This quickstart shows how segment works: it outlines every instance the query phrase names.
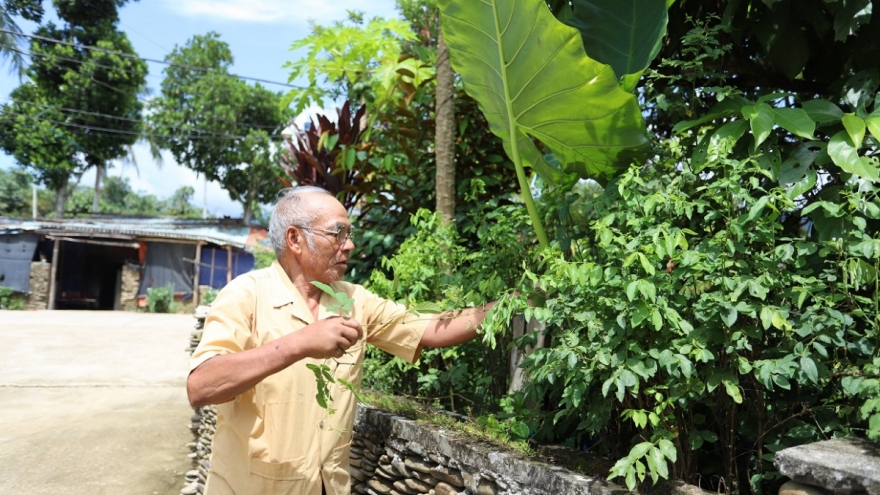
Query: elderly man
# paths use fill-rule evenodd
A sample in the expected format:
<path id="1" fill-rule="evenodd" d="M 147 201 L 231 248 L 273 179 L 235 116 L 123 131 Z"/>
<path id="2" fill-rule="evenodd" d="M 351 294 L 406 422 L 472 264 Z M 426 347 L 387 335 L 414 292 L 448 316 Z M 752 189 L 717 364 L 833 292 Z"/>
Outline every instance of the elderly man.
<path id="1" fill-rule="evenodd" d="M 300 187 L 285 191 L 272 213 L 269 235 L 278 259 L 271 267 L 239 276 L 219 293 L 207 318 L 202 340 L 192 357 L 186 392 L 193 407 L 218 403 L 218 420 L 205 495 L 350 494 L 349 452 L 356 401 L 349 389 L 331 384 L 333 414 L 318 405 L 316 377 L 306 364 L 328 365 L 336 378 L 359 384 L 367 342 L 410 362 L 417 360 L 423 347 L 451 346 L 473 338 L 489 307 L 462 313 L 417 317 L 398 304 L 381 298 L 356 285 L 341 281 L 354 247 L 347 210 L 328 192 L 316 187 Z M 354 300 L 346 313 L 335 300 L 312 284 L 320 281 Z"/>

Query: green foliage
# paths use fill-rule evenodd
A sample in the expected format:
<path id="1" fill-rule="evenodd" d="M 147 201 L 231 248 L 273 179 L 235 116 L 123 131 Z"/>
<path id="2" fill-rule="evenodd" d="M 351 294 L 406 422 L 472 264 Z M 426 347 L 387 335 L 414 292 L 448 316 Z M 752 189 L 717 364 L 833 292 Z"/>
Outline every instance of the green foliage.
<path id="1" fill-rule="evenodd" d="M 444 38 L 449 45 L 452 65 L 460 74 L 468 91 L 479 103 L 493 133 L 502 138 L 506 151 L 516 166 L 521 193 L 529 210 L 536 233 L 543 247 L 547 247 L 548 240 L 534 206 L 524 168 L 532 167 L 547 184 L 560 185 L 565 182 L 564 173 L 603 181 L 628 164 L 647 143 L 644 124 L 635 97 L 621 89 L 611 68 L 588 57 L 584 52 L 581 37 L 577 31 L 556 20 L 541 0 L 525 0 L 503 3 L 440 1 Z M 562 170 L 549 165 L 532 138 L 538 140 L 552 151 Z"/>
<path id="2" fill-rule="evenodd" d="M 201 218 L 201 211 L 190 202 L 195 190 L 190 186 L 182 186 L 175 190 L 169 198 L 162 200 L 153 195 L 133 191 L 129 183 L 129 179 L 111 176 L 104 179 L 104 190 L 99 201 L 99 213 L 114 215 L 139 216 L 158 216 L 178 218 Z M 77 186 L 72 190 L 68 199 L 65 210 L 68 216 L 91 215 L 94 195 L 94 189 L 84 186 Z"/>
<path id="3" fill-rule="evenodd" d="M 522 249 L 522 240 L 528 236 L 528 223 L 525 211 L 520 207 L 507 206 L 498 208 L 496 203 L 489 203 L 484 211 L 474 212 L 471 235 L 480 243 L 468 251 L 462 238 L 451 225 L 441 225 L 437 214 L 422 210 L 411 218 L 416 232 L 403 243 L 394 257 L 383 259 L 383 267 L 390 272 L 390 277 L 380 270 L 373 271 L 368 287 L 378 295 L 403 302 L 410 308 L 433 311 L 440 309 L 468 309 L 503 296 L 518 280 L 529 251 Z M 507 369 L 507 356 L 504 347 L 510 340 L 502 337 L 496 346 L 475 341 L 450 348 L 424 350 L 418 363 L 413 365 L 368 348 L 364 371 L 364 386 L 389 393 L 417 396 L 436 402 L 449 410 L 482 412 L 492 410 L 507 390 L 507 373 L 485 374 L 484 369 Z M 438 302 L 435 307 L 427 307 L 424 302 Z"/>
<path id="4" fill-rule="evenodd" d="M 202 297 L 201 302 L 202 305 L 210 305 L 216 298 L 219 293 L 219 290 L 215 288 L 211 288 L 206 291 Z"/>
<path id="5" fill-rule="evenodd" d="M 0 286 L 0 310 L 24 310 L 26 307 L 26 296 L 7 287 Z"/>
<path id="6" fill-rule="evenodd" d="M 255 264 L 254 269 L 260 269 L 268 267 L 276 260 L 276 255 L 274 251 L 270 249 L 260 247 L 253 250 L 253 254 L 255 259 Z"/>
<path id="7" fill-rule="evenodd" d="M 173 64 L 166 68 L 160 95 L 151 101 L 151 129 L 155 136 L 155 144 L 170 151 L 177 162 L 220 183 L 232 199 L 243 205 L 245 223 L 249 222 L 254 203 L 270 203 L 278 189 L 276 147 L 271 141 L 278 140 L 291 115 L 282 105 L 281 96 L 258 85 L 252 86 L 239 79 L 229 76 L 228 70 L 233 60 L 229 47 L 215 32 L 202 36 L 195 36 L 184 46 L 175 48 L 165 60 Z M 204 67 L 211 72 L 192 71 L 187 67 Z M 197 136 L 190 132 L 181 132 L 181 129 L 198 130 Z"/>
<path id="8" fill-rule="evenodd" d="M 173 313 L 177 312 L 177 304 L 174 300 L 174 287 L 172 283 L 165 286 L 147 289 L 147 311 L 151 313 Z"/>
<path id="9" fill-rule="evenodd" d="M 0 107 L 0 147 L 15 157 L 16 161 L 30 170 L 37 181 L 56 192 L 55 217 L 61 217 L 71 187 L 86 169 L 106 167 L 109 161 L 124 156 L 138 137 L 141 127 L 139 116 L 143 107 L 137 96 L 143 88 L 147 69 L 146 63 L 137 58 L 126 35 L 115 28 L 118 18 L 117 8 L 125 2 L 102 2 L 99 10 L 93 2 L 74 0 L 55 4 L 61 24 L 45 23 L 35 31 L 39 37 L 62 40 L 64 44 L 33 40 L 30 46 L 31 62 L 25 72 L 29 79 L 11 93 L 12 102 Z M 15 9 L 31 18 L 40 18 L 43 10 L 33 2 L 16 2 Z M 80 44 L 99 47 L 103 50 L 81 50 L 72 46 Z"/>
<path id="10" fill-rule="evenodd" d="M 586 53 L 598 62 L 610 65 L 623 86 L 629 91 L 633 90 L 642 73 L 656 57 L 660 50 L 666 32 L 667 18 L 667 0 L 630 0 L 626 1 L 614 0 L 576 0 L 570 3 L 557 0 L 548 2 L 559 20 L 580 30 Z"/>
<path id="11" fill-rule="evenodd" d="M 405 22 L 398 19 L 374 18 L 365 23 L 361 14 L 349 11 L 348 20 L 334 23 L 330 26 L 311 25 L 312 31 L 311 35 L 294 42 L 290 50 L 307 49 L 306 56 L 284 65 L 291 70 L 289 80 L 293 82 L 304 76 L 308 79 L 305 89 L 293 89 L 285 97 L 287 103 L 292 105 L 294 114 L 299 114 L 313 104 L 323 107 L 325 101 L 342 98 L 359 102 L 362 96 L 369 106 L 371 119 L 375 118 L 376 110 L 395 103 L 401 96 L 395 87 L 399 72 L 405 71 L 409 84 L 419 86 L 434 75 L 433 68 L 420 62 L 417 58 L 401 57 L 403 42 L 414 41 L 416 36 Z M 328 84 L 330 88 L 323 88 L 322 84 Z"/>

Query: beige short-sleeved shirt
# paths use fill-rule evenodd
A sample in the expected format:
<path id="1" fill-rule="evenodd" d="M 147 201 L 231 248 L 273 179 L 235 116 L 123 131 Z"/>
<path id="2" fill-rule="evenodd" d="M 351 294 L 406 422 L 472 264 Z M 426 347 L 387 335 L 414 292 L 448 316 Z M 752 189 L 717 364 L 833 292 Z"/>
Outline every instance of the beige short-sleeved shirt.
<path id="1" fill-rule="evenodd" d="M 328 364 L 335 377 L 360 385 L 366 342 L 411 362 L 417 359 L 416 351 L 428 322 L 427 318 L 408 314 L 404 306 L 378 297 L 360 286 L 337 281 L 330 286 L 355 300 L 349 314 L 364 327 L 364 338 L 349 349 L 348 354 L 337 360 L 304 359 L 267 378 L 232 401 L 218 405 L 218 419 L 205 495 L 271 495 L 275 494 L 320 495 L 323 480 L 328 495 L 350 494 L 349 451 L 356 399 L 349 390 L 337 384 L 330 385 L 334 415 L 317 405 L 317 379 L 307 364 Z M 202 339 L 191 359 L 191 370 L 218 354 L 228 354 L 258 347 L 304 327 L 314 321 L 308 306 L 279 264 L 275 262 L 271 267 L 246 274 L 235 279 L 218 294 L 207 317 Z M 345 314 L 338 310 L 327 311 L 338 302 L 324 293 L 320 302 L 318 319 Z"/>

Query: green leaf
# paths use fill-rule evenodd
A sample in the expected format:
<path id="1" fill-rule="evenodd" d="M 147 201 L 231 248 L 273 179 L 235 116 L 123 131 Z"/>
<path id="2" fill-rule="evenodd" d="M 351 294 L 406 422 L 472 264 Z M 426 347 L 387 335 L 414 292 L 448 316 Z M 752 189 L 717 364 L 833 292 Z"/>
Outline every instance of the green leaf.
<path id="1" fill-rule="evenodd" d="M 444 312 L 441 306 L 433 302 L 420 302 L 413 307 L 412 311 L 416 313 L 436 314 Z"/>
<path id="2" fill-rule="evenodd" d="M 756 218 L 762 213 L 764 208 L 770 200 L 770 196 L 764 196 L 760 197 L 752 206 L 749 210 L 748 214 L 745 219 L 746 222 L 751 222 Z"/>
<path id="3" fill-rule="evenodd" d="M 866 126 L 875 141 L 880 142 L 880 116 L 873 116 L 865 119 Z"/>
<path id="4" fill-rule="evenodd" d="M 730 305 L 727 305 L 719 311 L 721 318 L 724 323 L 728 328 L 732 328 L 736 322 L 738 317 L 738 312 L 736 308 Z"/>
<path id="5" fill-rule="evenodd" d="M 647 454 L 649 450 L 653 448 L 653 443 L 649 442 L 641 442 L 633 447 L 629 453 L 627 457 L 634 460 L 644 457 L 646 453 Z"/>
<path id="6" fill-rule="evenodd" d="M 667 11 L 665 0 L 574 0 L 571 5 L 572 15 L 564 21 L 581 32 L 586 53 L 599 62 L 610 65 L 619 78 L 640 73 L 647 68 L 659 52 L 662 41 L 666 33 Z"/>
<path id="7" fill-rule="evenodd" d="M 827 148 L 828 153 L 835 165 L 849 173 L 853 173 L 859 163 L 859 157 L 857 148 L 853 143 L 851 136 L 847 131 L 840 131 L 830 138 Z"/>
<path id="8" fill-rule="evenodd" d="M 782 313 L 775 309 L 771 317 L 771 322 L 774 327 L 778 329 L 783 329 L 789 325 L 787 320 Z"/>
<path id="9" fill-rule="evenodd" d="M 824 123 L 837 122 L 842 119 L 844 112 L 835 104 L 825 100 L 811 100 L 803 103 L 802 107 L 810 119 L 817 123 Z"/>
<path id="10" fill-rule="evenodd" d="M 523 150 L 535 156 L 536 146 L 527 142 L 528 137 L 537 139 L 546 145 L 561 163 L 564 172 L 603 181 L 610 178 L 636 154 L 646 152 L 648 140 L 636 96 L 622 90 L 611 68 L 587 57 L 578 31 L 556 20 L 543 1 L 527 0 L 465 2 L 440 0 L 443 36 L 450 50 L 452 66 L 460 75 L 469 94 L 475 98 L 489 123 L 490 130 L 502 139 L 509 156 L 517 163 Z M 552 177 L 541 177 L 552 184 Z"/>
<path id="11" fill-rule="evenodd" d="M 677 451 L 673 443 L 669 440 L 664 438 L 658 442 L 658 447 L 661 453 L 670 461 L 674 463 L 677 461 Z"/>
<path id="12" fill-rule="evenodd" d="M 653 276 L 655 273 L 655 268 L 648 259 L 642 252 L 637 253 L 643 269 L 650 275 Z"/>
<path id="13" fill-rule="evenodd" d="M 761 310 L 760 317 L 763 327 L 765 330 L 769 329 L 772 325 L 772 320 L 774 313 L 774 309 L 769 306 L 764 306 Z"/>
<path id="14" fill-rule="evenodd" d="M 861 25 L 867 24 L 871 21 L 872 9 L 872 4 L 871 0 L 848 0 L 842 3 L 841 7 L 836 10 L 834 17 L 834 21 L 835 41 L 844 42 L 850 35 L 855 35 Z"/>
<path id="15" fill-rule="evenodd" d="M 815 139 L 814 135 L 816 124 L 810 117 L 805 110 L 796 108 L 780 108 L 774 109 L 775 117 L 775 122 L 781 127 L 798 136 L 808 139 Z"/>
<path id="16" fill-rule="evenodd" d="M 742 109 L 742 115 L 750 121 L 750 126 L 755 139 L 755 147 L 757 148 L 769 135 L 773 128 L 775 115 L 773 109 L 765 103 L 761 103 L 754 105 L 744 106 Z"/>
<path id="17" fill-rule="evenodd" d="M 818 383 L 818 372 L 817 367 L 813 359 L 808 356 L 802 356 L 800 360 L 801 369 L 809 380 L 814 383 Z"/>
<path id="18" fill-rule="evenodd" d="M 809 169 L 802 179 L 791 185 L 791 187 L 786 194 L 788 198 L 793 200 L 814 188 L 818 180 L 818 175 L 815 170 Z"/>
<path id="19" fill-rule="evenodd" d="M 643 301 L 639 301 L 633 311 L 632 316 L 631 322 L 633 327 L 636 327 L 644 321 L 651 313 L 650 309 Z"/>
<path id="20" fill-rule="evenodd" d="M 652 302 L 656 301 L 656 288 L 654 284 L 648 280 L 639 280 L 637 284 L 638 289 L 646 301 Z"/>
<path id="21" fill-rule="evenodd" d="M 866 128 L 866 124 L 863 118 L 851 113 L 843 115 L 842 122 L 847 132 L 848 133 L 855 148 L 859 148 L 864 139 Z"/>
<path id="22" fill-rule="evenodd" d="M 663 320 L 661 314 L 656 308 L 652 310 L 651 319 L 653 324 L 656 331 L 660 331 L 663 325 Z"/>
<path id="23" fill-rule="evenodd" d="M 638 288 L 638 280 L 634 280 L 628 284 L 625 292 L 629 301 L 631 302 L 635 299 Z"/>
<path id="24" fill-rule="evenodd" d="M 652 475 L 654 471 L 660 478 L 667 479 L 669 475 L 667 463 L 664 455 L 659 448 L 653 447 L 649 452 L 649 459 L 653 461 Z"/>
<path id="25" fill-rule="evenodd" d="M 723 383 L 725 387 L 726 393 L 733 399 L 736 404 L 741 404 L 743 400 L 739 386 L 735 383 L 729 380 L 724 380 Z"/>

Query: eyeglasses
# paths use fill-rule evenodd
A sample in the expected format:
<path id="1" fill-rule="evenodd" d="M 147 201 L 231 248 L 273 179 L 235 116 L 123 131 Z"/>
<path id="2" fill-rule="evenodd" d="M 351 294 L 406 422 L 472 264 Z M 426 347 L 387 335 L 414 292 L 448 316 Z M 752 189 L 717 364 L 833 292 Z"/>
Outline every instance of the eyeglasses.
<path id="1" fill-rule="evenodd" d="M 296 227 L 306 231 L 317 232 L 332 236 L 338 244 L 344 244 L 348 240 L 352 238 L 353 230 L 350 226 L 348 229 L 341 229 L 337 231 L 333 231 L 329 230 L 312 228 L 306 227 L 296 226 Z"/>

